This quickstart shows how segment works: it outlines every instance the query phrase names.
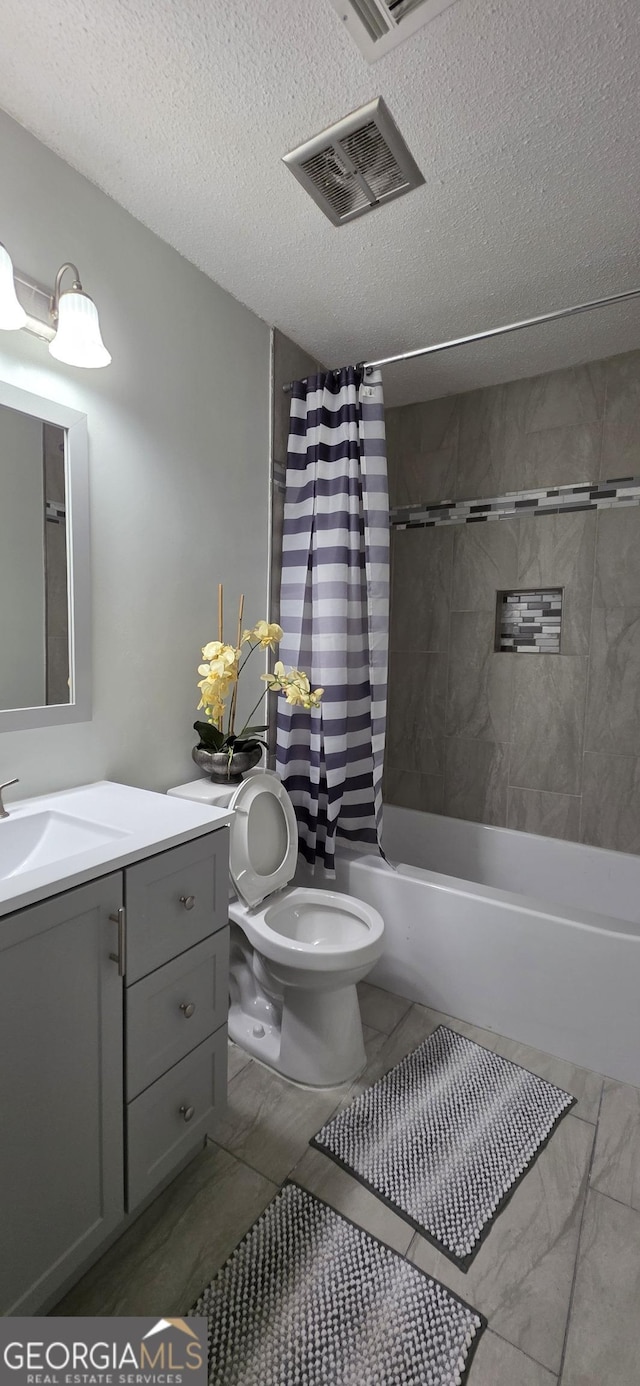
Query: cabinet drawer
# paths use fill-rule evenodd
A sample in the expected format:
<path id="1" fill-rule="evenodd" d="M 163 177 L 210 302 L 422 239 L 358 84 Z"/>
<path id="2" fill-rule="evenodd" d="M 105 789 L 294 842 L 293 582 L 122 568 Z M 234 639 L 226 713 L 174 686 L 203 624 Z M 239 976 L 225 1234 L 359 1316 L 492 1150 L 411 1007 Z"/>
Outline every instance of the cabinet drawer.
<path id="1" fill-rule="evenodd" d="M 126 983 L 130 984 L 166 963 L 227 923 L 228 879 L 228 830 L 224 828 L 131 866 L 125 870 L 125 884 L 127 915 L 127 950 Z"/>
<path id="2" fill-rule="evenodd" d="M 130 1101 L 226 1022 L 228 1007 L 228 961 L 229 931 L 226 927 L 130 987 L 126 994 L 127 1038 L 127 1096 Z"/>
<path id="3" fill-rule="evenodd" d="M 134 1209 L 194 1150 L 203 1142 L 206 1135 L 212 1134 L 225 1106 L 227 1073 L 227 1030 L 225 1025 L 127 1106 L 128 1146 L 128 1210 Z"/>

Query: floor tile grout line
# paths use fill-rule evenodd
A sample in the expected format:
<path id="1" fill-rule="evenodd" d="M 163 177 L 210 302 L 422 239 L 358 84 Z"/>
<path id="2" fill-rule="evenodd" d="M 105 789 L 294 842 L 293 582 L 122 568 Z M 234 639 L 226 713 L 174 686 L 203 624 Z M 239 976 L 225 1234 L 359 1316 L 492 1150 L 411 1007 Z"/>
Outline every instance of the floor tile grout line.
<path id="1" fill-rule="evenodd" d="M 579 1112 L 574 1108 L 570 1109 L 567 1114 L 580 1121 L 597 1129 L 597 1118 L 590 1118 L 585 1116 Z M 579 1098 L 575 1100 L 579 1103 L 580 1099 Z"/>
<path id="2" fill-rule="evenodd" d="M 244 1063 L 232 1074 L 228 1074 L 227 1091 L 231 1085 L 254 1061 L 252 1056 L 249 1056 L 246 1063 Z"/>
<path id="3" fill-rule="evenodd" d="M 616 1204 L 629 1212 L 633 1212 L 640 1216 L 640 1208 L 637 1208 L 635 1205 L 627 1203 L 623 1200 L 617 1198 L 606 1191 L 590 1183 L 589 1191 Z"/>
<path id="4" fill-rule="evenodd" d="M 413 1005 L 418 1004 L 405 997 L 401 996 L 397 993 L 389 991 L 385 988 L 375 988 L 396 999 L 406 1002 L 406 1009 L 395 1023 L 390 1031 L 386 1031 L 368 1020 L 364 1020 L 361 1014 L 362 1024 L 366 1027 L 373 1030 L 378 1034 L 384 1035 L 386 1039 L 390 1038 Z M 374 988 L 376 984 L 370 983 L 365 984 Z"/>
<path id="5" fill-rule="evenodd" d="M 487 1321 L 486 1332 L 491 1333 L 516 1351 L 520 1353 L 545 1371 L 557 1382 L 558 1378 L 552 1369 L 524 1349 L 519 1345 L 514 1343 L 496 1328 L 489 1317 L 485 1315 Z M 403 1257 L 403 1258 L 418 1269 L 422 1269 L 415 1261 L 411 1260 L 411 1250 L 415 1242 L 421 1240 L 421 1233 L 416 1230 Z M 430 1271 L 422 1271 L 438 1283 L 443 1285 L 444 1289 L 456 1294 L 447 1284 L 445 1280 Z M 474 1295 L 470 1291 L 472 1300 Z M 481 1313 L 480 1309 L 475 1312 Z"/>
<path id="6" fill-rule="evenodd" d="M 411 1238 L 405 1254 L 405 1259 L 409 1262 L 411 1259 L 411 1251 L 414 1245 L 420 1237 L 420 1233 L 415 1229 Z M 410 1264 L 415 1264 L 412 1260 Z"/>
<path id="7" fill-rule="evenodd" d="M 550 1367 L 528 1352 L 519 1345 L 514 1343 L 492 1325 L 491 1319 L 488 1319 L 487 1326 L 487 1332 L 491 1333 L 516 1351 L 520 1353 L 534 1364 L 542 1369 L 552 1378 L 555 1383 L 559 1383 L 559 1377 Z"/>
<path id="8" fill-rule="evenodd" d="M 282 1179 L 277 1181 L 265 1175 L 245 1159 L 217 1142 L 208 1138 L 208 1144 L 216 1146 L 253 1173 L 257 1174 L 274 1187 L 276 1195 L 292 1177 L 294 1172 L 307 1150 L 296 1161 Z M 409 1243 L 405 1252 L 400 1252 L 390 1243 L 386 1243 L 401 1259 L 409 1261 L 409 1251 L 414 1242 L 421 1235 L 416 1231 L 412 1232 Z M 374 1237 L 378 1241 L 385 1241 L 377 1234 L 372 1232 L 356 1219 L 354 1215 L 350 1213 L 349 1218 L 362 1232 Z M 362 1187 L 357 1179 L 346 1170 L 343 1172 L 355 1189 L 361 1189 Z M 340 1215 L 340 1209 L 333 1204 L 328 1193 L 316 1196 L 321 1198 Z M 310 1194 L 314 1194 L 313 1189 L 307 1188 L 306 1184 L 300 1185 Z M 332 1161 L 327 1155 L 327 1163 L 335 1168 Z M 371 1190 L 371 1196 L 375 1204 L 376 1196 Z M 400 1215 L 395 1215 L 402 1224 L 403 1220 Z"/>
<path id="9" fill-rule="evenodd" d="M 546 1364 L 507 1337 L 496 1328 L 489 1316 L 485 1315 L 487 1319 L 487 1332 L 492 1334 L 549 1374 L 555 1382 L 559 1381 L 557 1374 Z M 410 1264 L 417 1266 L 416 1262 L 411 1259 L 411 1251 L 415 1243 L 421 1239 L 421 1235 L 417 1230 L 412 1237 L 404 1257 Z M 444 1280 L 440 1278 L 444 1271 L 438 1275 L 428 1271 L 423 1272 L 444 1286 L 447 1291 L 451 1289 Z M 475 1298 L 470 1290 L 471 1299 Z"/>
<path id="10" fill-rule="evenodd" d="M 275 1180 L 253 1165 L 245 1158 L 222 1143 L 220 1139 L 207 1137 L 208 1144 L 221 1150 L 253 1173 L 257 1175 L 278 1190 L 290 1175 L 288 1173 L 283 1181 Z"/>
<path id="11" fill-rule="evenodd" d="M 595 1127 L 593 1143 L 585 1183 L 585 1191 L 576 1246 L 576 1254 L 571 1285 L 566 1323 L 558 1375 L 558 1386 L 561 1386 L 565 1363 L 574 1305 L 576 1283 L 581 1254 L 581 1243 L 588 1198 L 591 1186 L 591 1176 L 596 1150 L 600 1117 L 604 1091 L 604 1083 L 603 1081 L 598 1108 L 598 1116 Z"/>
<path id="12" fill-rule="evenodd" d="M 293 1171 L 300 1162 L 308 1148 L 308 1142 L 304 1151 L 295 1158 L 293 1164 L 287 1167 L 287 1172 L 281 1177 L 275 1178 L 266 1174 L 244 1156 L 239 1154 L 229 1146 L 224 1144 L 220 1138 L 211 1143 L 218 1145 L 223 1150 L 252 1172 L 258 1175 L 274 1186 L 279 1191 L 290 1178 Z M 336 1114 L 337 1108 L 326 1118 L 328 1122 Z"/>
<path id="13" fill-rule="evenodd" d="M 403 997 L 399 999 L 407 1002 L 406 1009 L 398 1019 L 390 1031 L 378 1030 L 375 1026 L 371 1025 L 367 1021 L 363 1022 L 368 1028 L 376 1030 L 376 1033 L 384 1036 L 385 1042 L 390 1040 L 413 1006 L 417 1004 Z M 397 993 L 388 993 L 393 996 L 397 996 Z"/>

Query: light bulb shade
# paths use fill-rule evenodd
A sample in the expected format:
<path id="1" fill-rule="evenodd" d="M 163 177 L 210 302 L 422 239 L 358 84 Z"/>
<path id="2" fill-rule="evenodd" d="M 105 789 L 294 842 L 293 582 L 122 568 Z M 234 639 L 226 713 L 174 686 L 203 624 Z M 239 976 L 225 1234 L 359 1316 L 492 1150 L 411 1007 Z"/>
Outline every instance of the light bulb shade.
<path id="1" fill-rule="evenodd" d="M 26 324 L 27 319 L 26 314 L 17 297 L 15 287 L 12 261 L 5 247 L 0 244 L 0 330 L 17 330 L 23 328 Z"/>
<path id="2" fill-rule="evenodd" d="M 70 289 L 60 295 L 58 307 L 57 332 L 49 346 L 50 355 L 60 361 L 73 366 L 85 368 L 100 368 L 108 365 L 112 359 L 102 340 L 97 309 L 92 299 L 79 289 Z"/>

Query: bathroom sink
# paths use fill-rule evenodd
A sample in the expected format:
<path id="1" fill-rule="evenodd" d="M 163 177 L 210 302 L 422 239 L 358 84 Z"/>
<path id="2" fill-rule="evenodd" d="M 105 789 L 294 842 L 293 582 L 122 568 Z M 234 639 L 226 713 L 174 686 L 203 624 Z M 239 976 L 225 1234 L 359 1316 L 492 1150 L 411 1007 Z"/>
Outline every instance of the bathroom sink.
<path id="1" fill-rule="evenodd" d="M 0 820 L 0 920 L 12 912 L 137 862 L 229 823 L 230 810 L 171 799 L 168 795 L 107 781 L 101 781 L 7 804 L 8 817 Z"/>
<path id="2" fill-rule="evenodd" d="M 128 835 L 117 828 L 80 819 L 55 811 L 46 810 L 21 817 L 10 817 L 0 823 L 0 881 L 21 873 L 62 861 L 77 854 L 118 840 Z"/>

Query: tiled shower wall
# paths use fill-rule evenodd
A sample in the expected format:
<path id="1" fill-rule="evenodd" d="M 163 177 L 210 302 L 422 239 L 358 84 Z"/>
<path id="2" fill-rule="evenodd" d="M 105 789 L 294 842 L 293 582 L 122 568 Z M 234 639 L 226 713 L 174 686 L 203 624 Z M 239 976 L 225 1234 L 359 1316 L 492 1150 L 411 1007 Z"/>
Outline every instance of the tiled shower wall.
<path id="1" fill-rule="evenodd" d="M 498 519 L 491 522 L 394 531 L 392 544 L 392 600 L 385 798 L 405 806 L 640 853 L 640 506 L 562 515 Z M 640 351 L 526 380 L 386 411 L 391 505 L 488 497 L 516 490 L 576 484 L 640 474 Z M 494 651 L 497 591 L 522 588 L 546 590 L 564 588 L 561 654 L 514 655 Z"/>

